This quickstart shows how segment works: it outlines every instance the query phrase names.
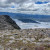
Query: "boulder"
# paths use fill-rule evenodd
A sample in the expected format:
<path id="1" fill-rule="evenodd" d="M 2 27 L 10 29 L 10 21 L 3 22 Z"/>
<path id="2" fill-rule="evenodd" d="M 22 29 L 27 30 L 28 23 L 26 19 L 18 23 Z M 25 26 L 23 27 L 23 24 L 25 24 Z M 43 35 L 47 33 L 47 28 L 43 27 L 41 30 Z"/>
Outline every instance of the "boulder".
<path id="1" fill-rule="evenodd" d="M 14 22 L 16 21 L 14 21 L 9 17 L 11 16 L 5 15 L 0 15 L 0 30 L 5 30 L 6 29 L 10 30 L 15 29 L 20 29 L 20 27 Z"/>

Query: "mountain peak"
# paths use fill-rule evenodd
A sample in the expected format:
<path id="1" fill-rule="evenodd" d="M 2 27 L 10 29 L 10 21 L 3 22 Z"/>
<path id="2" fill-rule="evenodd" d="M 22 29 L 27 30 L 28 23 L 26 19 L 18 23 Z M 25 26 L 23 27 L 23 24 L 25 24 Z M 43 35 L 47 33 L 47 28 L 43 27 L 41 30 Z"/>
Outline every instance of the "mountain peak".
<path id="1" fill-rule="evenodd" d="M 0 30 L 8 29 L 12 30 L 10 29 L 20 29 L 20 27 L 14 22 L 16 21 L 14 21 L 7 15 L 0 15 Z"/>

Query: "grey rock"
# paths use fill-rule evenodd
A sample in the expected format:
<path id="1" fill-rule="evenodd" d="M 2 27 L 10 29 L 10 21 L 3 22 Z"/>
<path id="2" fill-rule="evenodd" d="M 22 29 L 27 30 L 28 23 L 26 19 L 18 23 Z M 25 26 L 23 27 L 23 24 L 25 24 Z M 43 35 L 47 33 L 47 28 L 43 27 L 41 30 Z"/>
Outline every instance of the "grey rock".
<path id="1" fill-rule="evenodd" d="M 8 30 L 16 29 L 20 29 L 20 27 L 14 22 L 16 21 L 14 21 L 7 15 L 0 15 L 0 30 L 10 29 Z"/>

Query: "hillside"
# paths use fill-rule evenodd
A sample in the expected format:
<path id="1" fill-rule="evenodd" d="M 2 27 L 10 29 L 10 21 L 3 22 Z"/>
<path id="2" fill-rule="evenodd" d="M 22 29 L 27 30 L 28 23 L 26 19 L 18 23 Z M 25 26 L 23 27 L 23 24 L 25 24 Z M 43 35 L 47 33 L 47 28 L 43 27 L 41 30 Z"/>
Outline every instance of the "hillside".
<path id="1" fill-rule="evenodd" d="M 14 21 L 7 15 L 0 15 L 0 30 L 8 29 L 12 30 L 10 29 L 20 29 L 20 27 L 14 22 L 16 21 Z"/>

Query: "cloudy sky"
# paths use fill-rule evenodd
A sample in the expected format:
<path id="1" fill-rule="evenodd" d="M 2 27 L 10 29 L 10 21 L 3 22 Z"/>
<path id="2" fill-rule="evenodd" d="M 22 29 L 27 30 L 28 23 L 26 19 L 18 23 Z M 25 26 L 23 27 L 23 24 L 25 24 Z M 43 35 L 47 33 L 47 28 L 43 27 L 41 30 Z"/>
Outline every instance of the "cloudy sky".
<path id="1" fill-rule="evenodd" d="M 50 0 L 1 0 L 0 3 L 0 11 L 10 12 L 19 13 L 23 13 L 36 14 L 41 14 L 50 15 Z"/>

